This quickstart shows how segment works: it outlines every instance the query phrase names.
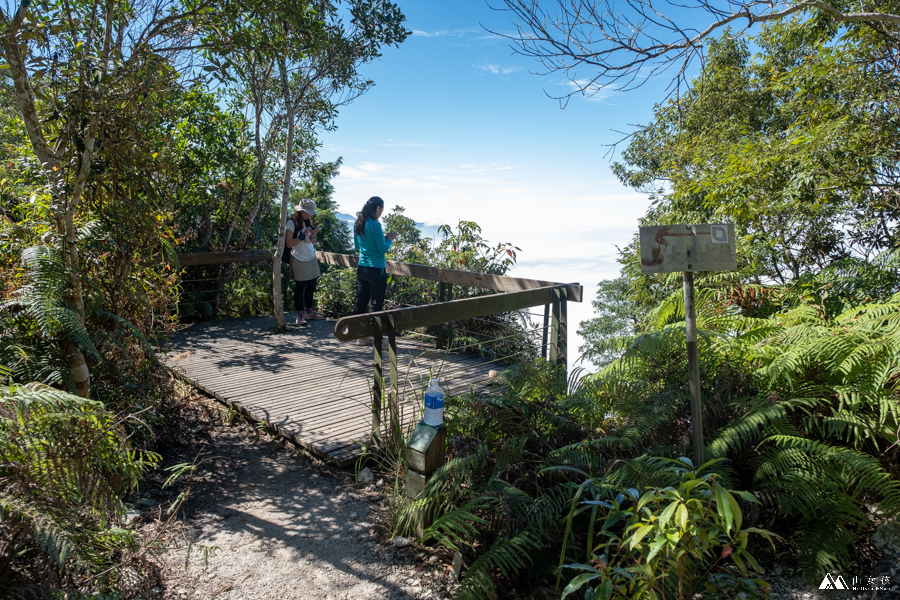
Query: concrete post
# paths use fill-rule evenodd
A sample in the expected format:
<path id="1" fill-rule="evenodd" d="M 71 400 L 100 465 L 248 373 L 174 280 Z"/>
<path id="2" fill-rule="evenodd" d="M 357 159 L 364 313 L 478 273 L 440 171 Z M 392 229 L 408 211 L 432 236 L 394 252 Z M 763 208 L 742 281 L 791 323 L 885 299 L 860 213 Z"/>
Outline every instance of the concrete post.
<path id="1" fill-rule="evenodd" d="M 420 497 L 435 470 L 444 464 L 446 460 L 446 427 L 442 425 L 435 427 L 420 422 L 408 440 L 406 451 L 407 461 L 406 484 L 407 499 L 414 500 Z M 433 516 L 422 514 L 416 527 L 416 534 L 421 537 L 425 528 L 431 524 Z"/>

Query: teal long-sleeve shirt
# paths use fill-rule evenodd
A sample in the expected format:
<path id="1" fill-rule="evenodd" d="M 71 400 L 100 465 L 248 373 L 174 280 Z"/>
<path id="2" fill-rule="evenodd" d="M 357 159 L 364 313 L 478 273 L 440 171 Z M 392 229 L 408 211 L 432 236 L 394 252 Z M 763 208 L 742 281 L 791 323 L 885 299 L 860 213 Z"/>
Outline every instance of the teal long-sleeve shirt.
<path id="1" fill-rule="evenodd" d="M 363 236 L 354 232 L 354 245 L 360 256 L 358 266 L 379 268 L 383 269 L 386 267 L 385 254 L 391 246 L 392 241 L 385 237 L 381 224 L 376 220 L 369 218 L 365 223 Z"/>

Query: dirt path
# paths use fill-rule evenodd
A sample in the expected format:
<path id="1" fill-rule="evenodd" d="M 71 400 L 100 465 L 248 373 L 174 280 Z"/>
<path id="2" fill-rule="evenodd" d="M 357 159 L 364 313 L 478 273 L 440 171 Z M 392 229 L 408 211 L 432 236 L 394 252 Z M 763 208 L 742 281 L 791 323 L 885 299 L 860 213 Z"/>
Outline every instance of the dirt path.
<path id="1" fill-rule="evenodd" d="M 178 521 L 167 526 L 169 550 L 163 555 L 163 585 L 154 590 L 158 598 L 213 598 L 225 600 L 322 599 L 448 598 L 451 584 L 447 565 L 451 557 L 434 550 L 411 547 L 397 548 L 386 529 L 388 507 L 378 481 L 368 485 L 357 484 L 352 471 L 341 470 L 311 458 L 289 444 L 271 440 L 269 435 L 238 419 L 228 426 L 225 410 L 215 401 L 195 397 L 178 409 L 178 427 L 167 433 L 162 445 L 167 464 L 199 461 Z M 154 528 L 153 520 L 179 493 L 162 486 L 166 474 L 151 475 L 151 485 L 141 498 L 133 498 L 146 530 Z"/>

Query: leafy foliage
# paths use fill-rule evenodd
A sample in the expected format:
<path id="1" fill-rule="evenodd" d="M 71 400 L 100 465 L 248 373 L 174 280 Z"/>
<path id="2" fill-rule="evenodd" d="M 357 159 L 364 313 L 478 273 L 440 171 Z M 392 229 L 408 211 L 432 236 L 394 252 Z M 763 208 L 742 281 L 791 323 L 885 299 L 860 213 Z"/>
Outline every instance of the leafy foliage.
<path id="1" fill-rule="evenodd" d="M 867 511 L 877 505 L 887 517 L 897 514 L 898 495 L 896 318 L 898 283 L 896 225 L 897 136 L 896 41 L 863 28 L 837 28 L 831 20 L 795 18 L 762 28 L 755 40 L 727 35 L 708 43 L 709 59 L 687 93 L 656 107 L 653 120 L 634 135 L 614 170 L 624 184 L 648 192 L 653 203 L 641 222 L 648 225 L 726 221 L 736 224 L 738 271 L 696 277 L 706 456 L 730 459 L 719 467 L 725 485 L 752 490 L 762 505 L 745 508 L 749 519 L 774 529 L 795 544 L 798 559 L 809 577 L 846 566 L 857 557 L 857 543 L 872 531 Z M 585 352 L 602 370 L 582 383 L 581 393 L 594 399 L 582 404 L 587 420 L 604 431 L 618 456 L 647 452 L 672 457 L 684 454 L 691 441 L 679 274 L 643 275 L 636 241 L 621 251 L 622 276 L 602 286 L 598 300 L 610 308 L 581 328 L 590 337 Z"/>
<path id="2" fill-rule="evenodd" d="M 636 134 L 614 170 L 624 184 L 650 192 L 655 203 L 643 220 L 648 224 L 733 221 L 738 233 L 739 266 L 744 277 L 788 283 L 848 257 L 869 258 L 895 245 L 891 223 L 897 220 L 897 205 L 894 199 L 898 105 L 890 72 L 896 56 L 893 42 L 874 36 L 838 44 L 810 42 L 815 24 L 786 22 L 765 29 L 756 40 L 761 52 L 751 57 L 748 40 L 727 35 L 709 43 L 709 61 L 686 95 L 656 108 L 654 121 Z M 818 35 L 841 35 L 833 31 L 819 31 Z M 629 250 L 624 258 L 633 262 L 635 254 Z"/>
<path id="3" fill-rule="evenodd" d="M 423 493 L 398 513 L 397 529 L 412 532 L 423 519 L 430 523 L 422 531 L 423 544 L 433 540 L 461 553 L 468 565 L 455 598 L 489 598 L 499 587 L 511 592 L 554 585 L 553 573 L 573 578 L 573 569 L 586 569 L 598 576 L 599 555 L 610 570 L 652 582 L 669 597 L 673 581 L 679 581 L 689 589 L 708 584 L 718 590 L 749 589 L 758 584 L 744 581 L 748 573 L 722 568 L 718 555 L 727 545 L 737 556 L 728 562 L 738 564 L 747 556 L 748 535 L 756 530 L 744 526 L 735 498 L 753 498 L 744 492 L 731 492 L 722 487 L 721 476 L 696 471 L 682 462 L 640 455 L 624 456 L 611 423 L 586 422 L 581 416 L 591 399 L 580 391 L 566 396 L 552 370 L 542 365 L 524 364 L 500 375 L 493 394 L 452 398 L 448 403 L 449 460 L 431 477 Z M 656 528 L 649 542 L 639 544 L 651 529 L 634 534 L 648 523 Z M 592 577 L 582 577 L 567 592 L 578 588 Z M 632 589 L 636 598 L 648 587 L 643 584 Z"/>
<path id="4" fill-rule="evenodd" d="M 812 575 L 849 564 L 858 538 L 868 531 L 867 507 L 875 503 L 890 516 L 900 510 L 900 484 L 896 481 L 897 397 L 899 296 L 885 302 L 848 307 L 832 316 L 813 294 L 793 308 L 767 319 L 750 319 L 728 311 L 711 289 L 699 295 L 698 325 L 702 331 L 701 363 L 704 422 L 707 455 L 732 459 L 723 473 L 732 484 L 749 487 L 768 502 L 757 519 L 784 527 L 779 531 L 796 542 L 801 565 Z M 686 403 L 683 326 L 676 322 L 652 333 L 612 340 L 607 346 L 622 348 L 623 356 L 584 383 L 583 391 L 599 399 L 598 409 L 609 414 L 610 433 L 624 450 L 675 456 L 689 443 L 689 419 Z M 678 317 L 663 306 L 655 314 Z"/>
<path id="5" fill-rule="evenodd" d="M 138 417 L 133 414 L 117 415 L 109 413 L 101 403 L 81 398 L 39 384 L 1 388 L 0 393 L 0 511 L 4 519 L 0 532 L 5 563 L 11 566 L 10 580 L 23 585 L 30 579 L 42 580 L 40 565 L 44 562 L 65 580 L 102 591 L 114 589 L 127 567 L 138 573 L 143 562 L 137 551 L 141 542 L 134 532 L 120 527 L 119 520 L 125 511 L 120 499 L 125 493 L 136 488 L 143 473 L 159 460 L 158 456 L 135 448 L 128 440 L 122 424 Z"/>
<path id="6" fill-rule="evenodd" d="M 76 314 L 67 306 L 57 282 L 66 277 L 64 264 L 46 247 L 37 246 L 24 250 L 22 260 L 32 275 L 31 281 L 16 290 L 0 308 L 7 324 L 0 346 L 0 356 L 6 365 L 14 365 L 13 375 L 49 383 L 62 383 L 65 368 L 58 354 L 41 352 L 40 348 L 53 347 L 52 342 L 57 335 L 66 336 L 90 351 L 93 356 L 99 358 L 99 353 Z"/>
<path id="7" fill-rule="evenodd" d="M 321 250 L 329 252 L 342 253 L 352 252 L 353 246 L 351 231 L 346 222 L 339 220 L 335 213 L 337 207 L 332 198 L 334 187 L 330 180 L 338 174 L 341 163 L 339 159 L 334 162 L 316 165 L 311 171 L 308 182 L 291 195 L 291 200 L 294 205 L 299 204 L 299 200 L 307 198 L 316 202 L 318 213 L 314 221 L 321 229 L 317 237 Z"/>
<path id="8" fill-rule="evenodd" d="M 603 350 L 599 349 L 604 341 L 634 333 L 639 327 L 638 321 L 644 311 L 642 306 L 630 297 L 628 281 L 621 277 L 613 280 L 604 280 L 599 283 L 596 298 L 591 302 L 596 316 L 580 324 L 578 334 L 585 340 L 585 344 L 579 348 L 582 358 L 603 367 L 619 355 L 613 349 Z"/>
<path id="9" fill-rule="evenodd" d="M 672 481 L 665 487 L 656 487 L 641 493 L 633 487 L 620 492 L 602 479 L 589 479 L 580 487 L 566 521 L 570 529 L 579 513 L 590 513 L 589 562 L 563 565 L 563 569 L 586 572 L 575 577 L 563 591 L 563 599 L 586 585 L 585 598 L 596 599 L 692 598 L 698 591 L 734 597 L 739 593 L 757 598 L 765 594 L 769 584 L 761 580 L 750 579 L 748 565 L 756 572 L 762 571 L 748 548 L 750 533 L 756 533 L 774 543 L 771 532 L 752 527 L 743 527 L 743 517 L 738 498 L 751 502 L 759 502 L 750 493 L 732 491 L 723 487 L 715 474 L 702 472 L 717 461 L 712 461 L 695 469 L 689 459 L 682 458 L 659 471 L 658 476 Z M 724 562 L 735 568 L 722 567 Z"/>
<path id="10" fill-rule="evenodd" d="M 40 245 L 20 249 L 21 266 L 14 286 L 0 305 L 0 361 L 12 367 L 12 378 L 19 381 L 40 381 L 48 384 L 63 385 L 69 382 L 69 372 L 61 349 L 65 340 L 82 348 L 95 365 L 105 366 L 112 380 L 126 380 L 146 367 L 146 360 L 155 358 L 148 336 L 153 319 L 154 301 L 158 301 L 163 292 L 148 290 L 147 294 L 129 296 L 126 285 L 137 283 L 140 288 L 149 283 L 150 273 L 144 272 L 139 282 L 132 276 L 119 287 L 115 299 L 105 295 L 106 279 L 98 272 L 98 286 L 88 289 L 85 315 L 81 319 L 64 296 L 60 282 L 70 275 L 57 246 Z M 109 248 L 98 223 L 82 226 L 80 242 L 90 260 L 96 251 Z M 138 316 L 138 326 L 111 311 L 116 303 L 121 311 Z M 158 324 L 164 327 L 168 320 L 157 314 Z M 99 265 L 92 265 L 102 270 L 103 260 L 98 258 Z M 136 315 L 141 307 L 149 312 Z"/>

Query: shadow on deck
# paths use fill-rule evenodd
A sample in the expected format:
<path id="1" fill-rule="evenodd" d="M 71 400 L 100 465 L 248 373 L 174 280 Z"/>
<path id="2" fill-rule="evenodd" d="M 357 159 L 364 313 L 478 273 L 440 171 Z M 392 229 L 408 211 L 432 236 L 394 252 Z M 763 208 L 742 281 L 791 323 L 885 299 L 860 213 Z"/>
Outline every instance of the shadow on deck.
<path id="1" fill-rule="evenodd" d="M 277 334 L 273 316 L 235 320 L 199 323 L 183 329 L 172 337 L 160 357 L 163 364 L 192 384 L 254 420 L 266 423 L 283 435 L 320 456 L 328 457 L 342 466 L 351 464 L 361 455 L 362 445 L 370 441 L 372 422 L 373 348 L 334 338 L 334 321 L 313 321 L 304 327 L 291 325 L 285 333 Z M 397 355 L 401 422 L 405 428 L 421 418 L 422 393 L 431 375 L 438 374 L 447 396 L 463 394 L 488 384 L 490 370 L 503 368 L 474 354 L 435 350 L 431 345 L 408 338 L 397 337 Z"/>

